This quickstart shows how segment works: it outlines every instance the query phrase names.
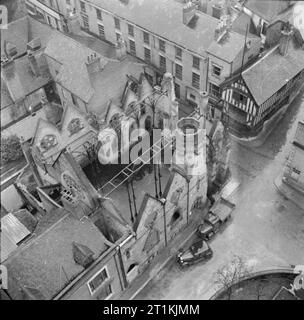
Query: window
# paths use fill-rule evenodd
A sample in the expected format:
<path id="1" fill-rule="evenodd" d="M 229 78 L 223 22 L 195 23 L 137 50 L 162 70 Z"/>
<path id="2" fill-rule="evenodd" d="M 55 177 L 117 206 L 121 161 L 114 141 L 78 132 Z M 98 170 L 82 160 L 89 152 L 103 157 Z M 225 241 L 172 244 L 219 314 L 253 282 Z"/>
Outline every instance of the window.
<path id="1" fill-rule="evenodd" d="M 96 300 L 105 300 L 109 298 L 113 293 L 112 288 L 110 283 L 109 285 L 105 286 L 105 288 L 98 294 L 96 298 L 98 299 Z"/>
<path id="2" fill-rule="evenodd" d="M 104 268 L 96 274 L 87 284 L 89 288 L 91 295 L 93 295 L 100 287 L 105 281 L 105 280 L 109 279 L 109 276 L 106 268 Z"/>
<path id="3" fill-rule="evenodd" d="M 214 84 L 210 83 L 209 89 L 209 93 L 213 96 L 219 98 L 221 97 L 221 92 L 219 86 L 218 86 Z"/>
<path id="4" fill-rule="evenodd" d="M 105 35 L 104 26 L 100 24 L 98 24 L 99 35 L 100 37 L 105 39 Z"/>
<path id="5" fill-rule="evenodd" d="M 175 58 L 179 60 L 182 60 L 182 49 L 178 47 L 175 47 Z"/>
<path id="6" fill-rule="evenodd" d="M 233 93 L 232 98 L 238 102 L 243 103 L 241 104 L 246 104 L 247 102 L 247 98 L 246 96 L 242 94 L 237 91 L 233 91 Z"/>
<path id="7" fill-rule="evenodd" d="M 176 210 L 172 216 L 171 219 L 170 223 L 171 227 L 171 229 L 175 227 L 180 219 L 182 218 L 180 211 L 181 210 Z"/>
<path id="8" fill-rule="evenodd" d="M 144 57 L 147 62 L 150 62 L 151 60 L 151 53 L 150 49 L 146 48 L 144 48 Z"/>
<path id="9" fill-rule="evenodd" d="M 120 30 L 120 20 L 119 19 L 115 17 L 114 19 L 115 27 L 116 29 Z"/>
<path id="10" fill-rule="evenodd" d="M 193 94 L 188 95 L 191 97 L 189 98 L 195 101 L 196 99 L 195 95 Z"/>
<path id="11" fill-rule="evenodd" d="M 133 37 L 134 37 L 134 27 L 132 25 L 128 24 L 128 34 Z"/>
<path id="12" fill-rule="evenodd" d="M 263 22 L 262 29 L 261 28 L 261 33 L 264 35 L 266 35 L 267 27 L 267 23 Z"/>
<path id="13" fill-rule="evenodd" d="M 212 16 L 215 18 L 220 19 L 222 12 L 222 11 L 221 7 L 213 6 L 212 9 Z"/>
<path id="14" fill-rule="evenodd" d="M 82 15 L 83 24 L 85 29 L 89 29 L 89 27 L 88 16 L 86 15 Z"/>
<path id="15" fill-rule="evenodd" d="M 96 11 L 97 19 L 102 21 L 102 15 L 101 10 L 96 8 Z"/>
<path id="16" fill-rule="evenodd" d="M 297 181 L 298 181 L 301 171 L 296 168 L 293 168 L 291 174 L 291 178 Z"/>
<path id="17" fill-rule="evenodd" d="M 216 77 L 220 76 L 221 72 L 221 68 L 215 65 L 212 65 L 212 71 L 213 75 L 218 76 Z"/>
<path id="18" fill-rule="evenodd" d="M 166 71 L 166 58 L 164 56 L 160 55 L 159 57 L 160 61 L 159 59 L 160 68 L 162 71 Z"/>
<path id="19" fill-rule="evenodd" d="M 116 41 L 119 42 L 121 38 L 121 34 L 117 33 L 116 34 Z"/>
<path id="20" fill-rule="evenodd" d="M 144 43 L 149 44 L 149 34 L 147 32 L 143 32 L 143 35 Z"/>
<path id="21" fill-rule="evenodd" d="M 72 93 L 71 92 L 72 101 L 74 105 L 78 107 L 78 102 L 76 96 Z"/>
<path id="22" fill-rule="evenodd" d="M 80 1 L 80 5 L 81 11 L 85 13 L 86 11 L 86 7 L 84 2 L 82 1 Z"/>
<path id="23" fill-rule="evenodd" d="M 183 69 L 181 65 L 177 64 L 175 64 L 175 74 L 176 78 L 180 79 L 181 81 L 182 79 L 182 69 Z"/>
<path id="24" fill-rule="evenodd" d="M 175 92 L 176 98 L 180 99 L 180 85 L 176 83 L 175 84 Z"/>
<path id="25" fill-rule="evenodd" d="M 193 56 L 193 68 L 198 69 L 199 71 L 200 67 L 200 58 L 196 57 Z"/>
<path id="26" fill-rule="evenodd" d="M 66 4 L 68 5 L 72 5 L 71 4 L 70 0 L 66 0 Z"/>
<path id="27" fill-rule="evenodd" d="M 192 86 L 197 89 L 200 89 L 200 75 L 196 73 L 192 73 Z"/>
<path id="28" fill-rule="evenodd" d="M 130 49 L 130 53 L 133 55 L 136 55 L 136 49 L 135 42 L 133 40 L 129 40 Z"/>
<path id="29" fill-rule="evenodd" d="M 165 49 L 165 41 L 164 41 L 160 39 L 159 40 L 159 50 L 163 52 L 167 51 Z"/>

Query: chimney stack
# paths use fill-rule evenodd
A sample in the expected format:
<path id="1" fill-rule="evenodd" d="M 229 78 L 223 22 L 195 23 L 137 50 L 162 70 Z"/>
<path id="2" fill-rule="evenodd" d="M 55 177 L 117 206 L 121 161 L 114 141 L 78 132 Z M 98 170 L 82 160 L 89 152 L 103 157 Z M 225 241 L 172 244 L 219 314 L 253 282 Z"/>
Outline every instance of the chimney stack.
<path id="1" fill-rule="evenodd" d="M 97 72 L 101 71 L 101 67 L 100 60 L 101 60 L 100 56 L 97 56 L 96 52 L 95 52 L 91 54 L 87 57 L 87 61 L 86 63 L 87 69 L 89 74 L 93 74 Z"/>
<path id="2" fill-rule="evenodd" d="M 15 63 L 14 59 L 5 57 L 2 58 L 1 67 L 1 74 L 3 78 L 7 88 L 13 101 L 16 101 L 20 99 L 24 98 L 24 91 L 18 74 L 16 71 Z"/>
<path id="3" fill-rule="evenodd" d="M 116 54 L 117 59 L 120 60 L 124 59 L 126 57 L 127 53 L 127 51 L 126 42 L 120 37 L 115 46 Z"/>
<path id="4" fill-rule="evenodd" d="M 1 72 L 3 75 L 5 80 L 10 80 L 14 78 L 15 74 L 15 63 L 14 59 L 10 58 L 7 58 L 6 56 L 4 57 L 3 58 L 1 64 Z"/>
<path id="5" fill-rule="evenodd" d="M 203 123 L 203 129 L 207 128 L 206 127 L 206 120 L 208 113 L 208 106 L 209 96 L 208 92 L 204 91 L 200 92 L 199 112 L 201 118 L 202 116 L 204 120 Z"/>
<path id="6" fill-rule="evenodd" d="M 38 63 L 38 54 L 42 53 L 41 52 L 41 42 L 40 38 L 36 38 L 27 44 L 27 53 L 28 59 L 30 66 L 31 70 L 35 76 L 39 76 L 40 74 L 40 69 Z"/>
<path id="7" fill-rule="evenodd" d="M 173 77 L 171 73 L 168 72 L 164 74 L 161 85 L 161 88 L 163 92 L 167 92 L 167 94 L 170 98 L 170 101 L 174 101 L 176 100 L 175 96 L 175 92 L 174 87 Z"/>
<path id="8" fill-rule="evenodd" d="M 76 13 L 76 9 L 74 7 L 73 11 L 71 11 L 68 13 L 66 18 L 68 31 L 69 33 L 77 35 L 78 34 L 81 32 L 81 28 L 79 19 L 79 15 Z"/>
<path id="9" fill-rule="evenodd" d="M 290 40 L 291 36 L 293 32 L 291 25 L 290 25 L 288 21 L 284 26 L 282 31 L 281 29 L 281 35 L 279 49 L 281 55 L 284 56 L 287 54 Z"/>
<path id="10" fill-rule="evenodd" d="M 196 11 L 196 4 L 190 1 L 183 7 L 183 23 L 186 25 L 190 24 L 189 23 L 195 15 Z"/>

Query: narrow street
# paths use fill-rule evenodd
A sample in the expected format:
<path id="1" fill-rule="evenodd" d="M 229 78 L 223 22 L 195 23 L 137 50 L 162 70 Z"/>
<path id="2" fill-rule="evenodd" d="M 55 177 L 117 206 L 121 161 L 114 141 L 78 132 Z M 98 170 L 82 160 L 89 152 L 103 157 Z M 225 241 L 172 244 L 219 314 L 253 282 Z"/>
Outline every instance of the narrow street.
<path id="1" fill-rule="evenodd" d="M 241 256 L 254 271 L 262 270 L 268 268 L 285 267 L 291 265 L 304 264 L 304 211 L 278 193 L 273 181 L 281 172 L 290 148 L 290 143 L 294 135 L 298 120 L 304 119 L 304 97 L 303 93 L 296 98 L 284 117 L 268 138 L 264 145 L 258 148 L 251 149 L 233 142 L 232 146 L 231 165 L 232 176 L 241 182 L 241 186 L 232 197 L 236 207 L 233 214 L 233 218 L 229 225 L 210 242 L 214 255 L 212 259 L 205 263 L 200 263 L 182 271 L 176 264 L 169 266 L 138 295 L 135 299 L 172 299 L 176 300 L 191 299 L 208 299 L 216 292 L 215 279 L 215 273 L 222 266 L 230 262 L 234 255 Z"/>

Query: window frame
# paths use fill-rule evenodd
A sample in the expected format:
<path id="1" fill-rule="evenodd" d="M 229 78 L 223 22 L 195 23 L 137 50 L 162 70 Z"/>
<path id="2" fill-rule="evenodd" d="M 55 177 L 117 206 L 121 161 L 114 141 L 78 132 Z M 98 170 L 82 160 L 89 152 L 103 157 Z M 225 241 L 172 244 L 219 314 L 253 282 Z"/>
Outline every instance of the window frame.
<path id="1" fill-rule="evenodd" d="M 178 61 L 182 61 L 182 49 L 179 47 L 175 46 L 175 59 L 180 60 Z M 178 55 L 178 52 L 180 52 L 180 55 Z"/>
<path id="2" fill-rule="evenodd" d="M 110 279 L 110 278 L 107 266 L 105 266 L 102 268 L 89 279 L 86 284 L 87 284 L 87 286 L 92 297 L 98 291 L 105 282 L 105 281 Z M 107 275 L 106 279 L 101 282 L 98 287 L 94 290 L 90 287 L 90 282 L 91 282 L 103 272 L 104 270 L 106 271 L 106 275 Z"/>
<path id="3" fill-rule="evenodd" d="M 130 39 L 129 40 L 129 44 L 130 52 L 131 54 L 136 56 L 136 44 L 134 40 Z M 131 42 L 133 46 L 134 43 L 134 52 L 132 49 Z"/>
<path id="4" fill-rule="evenodd" d="M 143 32 L 143 42 L 146 44 L 150 45 L 150 36 L 148 32 L 144 31 Z"/>
<path id="5" fill-rule="evenodd" d="M 197 70 L 200 70 L 200 63 L 201 59 L 199 57 L 193 56 L 192 67 Z M 196 60 L 198 63 L 197 65 L 195 62 Z"/>
<path id="6" fill-rule="evenodd" d="M 166 42 L 164 40 L 160 39 L 159 40 L 159 50 L 164 53 L 166 53 Z"/>
<path id="7" fill-rule="evenodd" d="M 221 75 L 222 69 L 223 68 L 213 63 L 212 64 L 212 75 L 216 77 L 220 77 Z M 214 72 L 217 68 L 219 70 L 219 74 L 217 74 Z"/>
<path id="8" fill-rule="evenodd" d="M 101 9 L 97 8 L 95 8 L 97 20 L 102 21 L 103 21 L 102 14 L 102 13 Z"/>
<path id="9" fill-rule="evenodd" d="M 175 63 L 175 77 L 180 80 L 183 80 L 183 66 L 177 63 Z M 178 76 L 178 74 L 177 70 L 180 66 L 181 70 L 180 68 L 181 72 L 181 77 Z"/>
<path id="10" fill-rule="evenodd" d="M 221 98 L 221 94 L 220 87 L 217 85 L 211 82 L 209 82 L 209 93 L 210 93 L 212 97 L 219 98 Z M 219 89 L 218 93 L 219 91 L 219 95 L 214 95 L 213 92 L 213 88 L 216 87 Z"/>
<path id="11" fill-rule="evenodd" d="M 104 39 L 106 38 L 105 35 L 104 25 L 99 23 L 98 24 L 98 33 L 101 38 Z M 103 35 L 102 35 L 100 31 L 101 29 L 102 27 L 103 33 L 102 31 Z"/>
<path id="12" fill-rule="evenodd" d="M 144 47 L 144 59 L 146 62 L 150 62 L 151 64 L 151 49 L 146 47 Z M 146 59 L 147 55 L 146 57 L 146 52 L 149 52 L 149 59 L 148 60 Z"/>
<path id="13" fill-rule="evenodd" d="M 193 87 L 199 90 L 200 89 L 200 85 L 201 79 L 200 74 L 196 73 L 197 72 L 192 72 L 192 82 L 191 80 L 192 87 Z M 197 80 L 198 80 L 197 86 L 195 85 Z M 199 78 L 195 79 L 195 76 Z"/>
<path id="14" fill-rule="evenodd" d="M 87 11 L 86 10 L 86 6 L 84 1 L 80 1 L 80 8 L 81 12 L 86 13 Z"/>
<path id="15" fill-rule="evenodd" d="M 166 71 L 167 67 L 167 64 L 166 57 L 162 55 L 159 55 L 159 64 L 160 70 L 165 71 Z M 161 62 L 163 58 L 164 63 L 164 67 L 161 63 Z"/>
<path id="16" fill-rule="evenodd" d="M 120 20 L 116 17 L 114 17 L 114 26 L 116 30 L 121 30 Z"/>
<path id="17" fill-rule="evenodd" d="M 128 24 L 128 35 L 132 37 L 134 37 L 134 26 L 130 24 Z M 130 31 L 131 29 L 131 33 Z"/>

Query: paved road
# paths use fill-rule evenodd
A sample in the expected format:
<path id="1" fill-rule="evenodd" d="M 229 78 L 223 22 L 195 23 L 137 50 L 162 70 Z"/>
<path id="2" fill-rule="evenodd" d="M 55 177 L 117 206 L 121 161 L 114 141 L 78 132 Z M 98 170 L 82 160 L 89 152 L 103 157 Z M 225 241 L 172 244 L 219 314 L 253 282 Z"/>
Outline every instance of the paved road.
<path id="1" fill-rule="evenodd" d="M 280 195 L 273 184 L 273 180 L 281 171 L 290 147 L 290 142 L 294 134 L 298 120 L 304 117 L 304 95 L 298 97 L 290 107 L 287 114 L 272 133 L 263 146 L 255 149 L 249 149 L 234 143 L 232 147 L 231 168 L 233 176 L 242 181 L 242 185 L 234 196 L 236 207 L 232 221 L 222 233 L 218 235 L 211 243 L 214 253 L 214 257 L 208 263 L 195 265 L 184 271 L 179 269 L 175 264 L 165 270 L 136 297 L 136 299 L 209 299 L 216 289 L 214 282 L 216 271 L 223 265 L 230 262 L 234 254 L 243 257 L 254 271 L 272 267 L 287 266 L 291 264 L 304 264 L 304 212 L 295 205 Z"/>

